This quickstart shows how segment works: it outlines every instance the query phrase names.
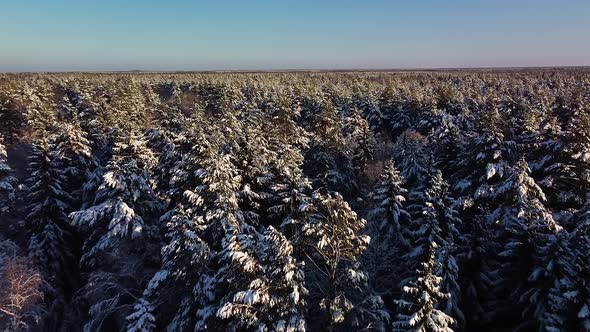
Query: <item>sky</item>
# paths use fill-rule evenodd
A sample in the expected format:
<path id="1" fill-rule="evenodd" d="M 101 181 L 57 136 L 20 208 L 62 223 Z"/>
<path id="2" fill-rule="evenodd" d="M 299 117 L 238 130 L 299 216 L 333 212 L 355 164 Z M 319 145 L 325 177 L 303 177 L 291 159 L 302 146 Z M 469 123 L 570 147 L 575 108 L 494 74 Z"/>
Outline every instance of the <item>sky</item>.
<path id="1" fill-rule="evenodd" d="M 105 0 L 0 0 L 0 72 L 29 71 L 210 70 L 331 69 L 370 69 L 553 66 L 590 65 L 590 0 L 584 0 L 485 0 L 364 0 L 275 0 L 271 1 Z"/>

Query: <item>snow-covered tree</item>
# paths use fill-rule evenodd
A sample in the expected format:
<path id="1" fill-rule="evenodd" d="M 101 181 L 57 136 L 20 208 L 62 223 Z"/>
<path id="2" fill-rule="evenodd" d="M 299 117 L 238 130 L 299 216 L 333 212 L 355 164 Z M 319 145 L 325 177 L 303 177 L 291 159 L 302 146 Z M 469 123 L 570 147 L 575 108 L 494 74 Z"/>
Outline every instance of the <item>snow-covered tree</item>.
<path id="1" fill-rule="evenodd" d="M 70 214 L 71 223 L 79 228 L 82 234 L 87 234 L 82 251 L 81 264 L 89 274 L 89 281 L 79 294 L 82 298 L 95 304 L 88 309 L 90 318 L 85 325 L 85 330 L 94 330 L 99 328 L 105 320 L 109 320 L 118 326 L 122 326 L 125 318 L 133 307 L 134 299 L 140 294 L 142 285 L 150 278 L 144 273 L 159 261 L 157 254 L 159 248 L 160 228 L 156 221 L 162 207 L 153 190 L 152 171 L 155 161 L 153 154 L 140 134 L 131 133 L 119 136 L 115 144 L 112 158 L 107 165 L 93 205 L 87 208 Z"/>
<path id="2" fill-rule="evenodd" d="M 536 245 L 534 268 L 528 279 L 529 283 L 528 288 L 520 297 L 520 301 L 524 303 L 525 309 L 524 313 L 529 315 L 536 320 L 540 330 L 547 331 L 568 330 L 573 327 L 571 320 L 572 305 L 580 292 L 577 288 L 576 279 L 579 272 L 578 264 L 582 262 L 577 260 L 576 252 L 570 246 L 571 236 L 563 229 L 556 234 L 541 239 L 542 243 Z M 529 323 L 525 319 L 521 325 Z"/>
<path id="3" fill-rule="evenodd" d="M 505 181 L 498 186 L 494 191 L 497 195 L 496 199 L 501 198 L 501 205 L 489 215 L 489 221 L 493 223 L 499 228 L 497 238 L 503 247 L 499 253 L 501 258 L 498 270 L 500 278 L 496 283 L 495 293 L 501 297 L 512 297 L 511 305 L 515 304 L 527 288 L 527 280 L 522 276 L 531 274 L 534 269 L 535 256 L 537 243 L 546 241 L 546 237 L 561 229 L 555 222 L 552 216 L 543 204 L 545 197 L 541 189 L 530 176 L 530 170 L 525 160 L 520 160 L 515 166 L 511 167 Z M 504 310 L 509 304 L 498 303 L 494 309 L 498 311 Z M 519 312 L 522 308 L 517 307 L 512 310 Z"/>
<path id="4" fill-rule="evenodd" d="M 375 92 L 371 89 L 372 87 L 367 85 L 362 87 L 358 89 L 353 90 L 352 100 L 354 105 L 359 108 L 366 117 L 367 120 L 371 129 L 377 132 L 383 129 L 383 115 L 379 106 L 379 101 L 377 96 Z"/>
<path id="5" fill-rule="evenodd" d="M 271 120 L 274 125 L 267 130 L 271 133 L 271 140 L 277 140 L 284 144 L 292 145 L 298 147 L 305 147 L 309 142 L 308 134 L 298 123 L 301 117 L 301 106 L 299 102 L 285 92 L 279 91 L 276 97 L 272 94 L 263 104 L 261 108 L 270 116 Z"/>
<path id="6" fill-rule="evenodd" d="M 72 240 L 68 225 L 68 214 L 72 197 L 62 188 L 66 179 L 64 171 L 57 162 L 46 140 L 42 139 L 34 144 L 32 153 L 29 159 L 29 167 L 30 175 L 27 182 L 26 197 L 28 204 L 26 222 L 30 233 L 29 250 L 29 255 L 34 263 L 43 273 L 44 278 L 50 282 L 49 284 L 63 287 L 73 283 L 73 273 L 71 272 L 73 255 Z"/>
<path id="7" fill-rule="evenodd" d="M 293 257 L 293 248 L 287 239 L 278 231 L 271 226 L 262 234 L 256 234 L 249 236 L 239 235 L 232 238 L 231 244 L 226 247 L 223 252 L 223 259 L 232 270 L 230 274 L 237 274 L 235 278 L 239 280 L 245 277 L 244 288 L 232 286 L 235 290 L 225 297 L 225 303 L 218 309 L 216 314 L 226 326 L 230 330 L 283 331 L 306 331 L 305 314 L 305 297 L 307 293 L 304 283 L 303 263 L 297 262 Z M 253 246 L 249 255 L 242 252 L 248 248 L 249 244 Z M 232 283 L 235 279 L 230 279 Z"/>
<path id="8" fill-rule="evenodd" d="M 181 310 L 177 314 L 176 328 L 180 329 L 187 328 L 192 320 L 186 317 L 186 312 L 195 302 L 188 290 L 192 289 L 199 277 L 202 267 L 207 265 L 215 253 L 202 237 L 207 227 L 205 216 L 206 203 L 204 199 L 207 187 L 203 186 L 204 176 L 208 174 L 203 161 L 211 157 L 213 153 L 212 148 L 207 139 L 198 132 L 188 132 L 178 136 L 166 148 L 166 157 L 161 156 L 159 168 L 166 167 L 158 173 L 162 176 L 160 191 L 170 199 L 170 209 L 159 219 L 166 226 L 165 243 L 161 250 L 162 263 L 158 271 L 154 273 L 143 293 L 141 300 L 137 303 L 132 314 L 128 318 L 128 330 L 150 329 L 153 323 L 153 316 L 164 320 L 161 325 L 171 320 L 167 315 L 174 316 L 174 305 L 181 298 Z M 166 308 L 167 304 L 173 308 Z"/>
<path id="9" fill-rule="evenodd" d="M 3 139 L 0 134 L 0 216 L 5 213 L 9 210 L 11 203 L 15 198 L 16 186 L 16 178 L 12 175 L 12 171 L 11 167 L 7 164 L 7 154 Z"/>
<path id="10" fill-rule="evenodd" d="M 573 232 L 568 232 L 564 229 L 559 229 L 555 234 L 551 234 L 541 237 L 537 236 L 533 269 L 528 279 L 527 290 L 521 295 L 520 300 L 525 306 L 525 313 L 530 320 L 523 320 L 523 325 L 538 326 L 539 330 L 547 331 L 568 330 L 586 330 L 590 329 L 588 322 L 588 305 L 590 297 L 587 276 L 588 251 L 590 247 L 589 230 L 590 220 L 587 207 L 584 207 L 576 217 L 578 224 Z"/>
<path id="11" fill-rule="evenodd" d="M 299 171 L 283 173 L 271 186 L 271 205 L 268 210 L 272 218 L 277 218 L 276 223 L 283 232 L 292 236 L 298 235 L 305 218 L 311 199 L 309 193 L 311 189 L 311 185 L 308 179 Z"/>
<path id="12" fill-rule="evenodd" d="M 573 303 L 575 318 L 575 327 L 586 331 L 590 330 L 590 282 L 587 277 L 590 272 L 590 195 L 587 194 L 586 203 L 577 215 L 578 222 L 576 227 L 572 233 L 569 244 L 573 249 L 573 253 L 568 254 L 575 255 L 578 261 L 577 272 L 575 280 L 578 292 Z"/>
<path id="13" fill-rule="evenodd" d="M 406 201 L 407 190 L 403 187 L 404 181 L 392 160 L 388 160 L 385 165 L 384 170 L 379 183 L 370 196 L 375 205 L 368 214 L 370 219 L 374 224 L 375 233 L 387 234 L 389 238 L 394 237 L 406 243 L 402 228 L 405 219 L 409 219 L 409 214 L 404 208 Z"/>
<path id="14" fill-rule="evenodd" d="M 395 156 L 394 156 L 401 174 L 409 185 L 413 188 L 418 189 L 426 183 L 429 175 L 432 171 L 432 164 L 431 155 L 426 146 L 426 138 L 416 131 L 409 130 L 402 133 L 397 139 L 394 150 Z"/>
<path id="15" fill-rule="evenodd" d="M 385 123 L 387 123 L 389 130 L 393 131 L 394 134 L 398 134 L 411 127 L 412 123 L 410 110 L 404 105 L 398 92 L 394 90 L 392 85 L 389 83 L 381 93 L 378 100 L 379 109 Z"/>
<path id="16" fill-rule="evenodd" d="M 367 217 L 368 223 L 367 232 L 371 237 L 371 241 L 366 252 L 362 255 L 362 263 L 370 276 L 370 282 L 375 290 L 381 295 L 386 302 L 397 295 L 399 276 L 403 274 L 404 265 L 399 262 L 401 254 L 410 246 L 409 228 L 410 214 L 405 210 L 407 190 L 403 186 L 404 182 L 393 162 L 389 159 L 386 163 L 379 182 L 376 187 L 370 194 L 371 202 Z"/>
<path id="17" fill-rule="evenodd" d="M 240 185 L 240 178 L 230 156 L 217 151 L 213 146 L 207 145 L 187 156 L 183 166 L 179 167 L 176 175 L 190 181 L 186 183 L 172 181 L 173 190 L 186 188 L 176 205 L 162 217 L 167 229 L 166 235 L 167 243 L 162 249 L 162 265 L 154 275 L 144 291 L 141 301 L 136 304 L 136 310 L 128 318 L 128 328 L 138 330 L 146 323 L 151 324 L 151 316 L 164 318 L 163 324 L 167 324 L 170 331 L 180 331 L 197 326 L 206 327 L 211 320 L 215 320 L 215 310 L 220 304 L 216 296 L 216 290 L 224 282 L 222 265 L 218 265 L 218 258 L 223 247 L 222 243 L 228 243 L 244 219 L 238 207 L 237 193 Z M 180 302 L 178 308 L 164 308 L 164 304 L 175 305 Z M 187 178 L 183 174 L 194 174 Z"/>
<path id="18" fill-rule="evenodd" d="M 199 308 L 197 312 L 195 329 L 206 329 L 210 321 L 215 319 L 215 313 L 223 303 L 218 300 L 227 294 L 219 294 L 223 290 L 219 286 L 227 281 L 231 281 L 232 273 L 235 268 L 225 264 L 223 258 L 244 255 L 244 260 L 231 261 L 247 271 L 251 260 L 245 252 L 249 250 L 250 244 L 247 240 L 247 248 L 242 248 L 243 243 L 235 243 L 245 236 L 244 231 L 249 231 L 250 227 L 244 224 L 244 217 L 239 208 L 237 194 L 240 182 L 240 178 L 230 156 L 218 153 L 214 155 L 205 165 L 204 171 L 202 176 L 203 186 L 197 188 L 202 191 L 186 193 L 192 199 L 203 199 L 207 203 L 204 207 L 204 220 L 207 225 L 208 241 L 216 252 L 216 261 L 203 272 L 193 290 L 193 300 Z M 215 263 L 222 263 L 214 270 Z M 176 322 L 172 322 L 177 326 Z"/>
<path id="19" fill-rule="evenodd" d="M 133 313 L 126 317 L 127 320 L 131 322 L 128 326 L 127 329 L 128 332 L 143 332 L 154 331 L 156 327 L 155 324 L 155 318 L 152 313 L 153 309 L 153 305 L 143 298 L 141 298 L 138 303 L 134 305 L 133 309 Z"/>
<path id="20" fill-rule="evenodd" d="M 128 330 L 149 330 L 158 312 L 165 312 L 170 309 L 157 307 L 155 303 L 163 305 L 178 299 L 173 296 L 183 296 L 182 307 L 188 307 L 190 294 L 182 295 L 178 292 L 189 290 L 198 278 L 200 268 L 212 258 L 212 252 L 208 245 L 197 234 L 203 230 L 203 225 L 198 223 L 203 219 L 194 220 L 192 211 L 179 206 L 173 211 L 173 215 L 166 223 L 167 229 L 166 238 L 169 242 L 162 249 L 162 266 L 152 277 L 144 291 L 142 297 L 135 306 L 133 313 L 128 316 Z M 186 327 L 184 320 L 181 325 Z"/>
<path id="21" fill-rule="evenodd" d="M 268 190 L 272 176 L 270 169 L 271 165 L 277 158 L 276 149 L 272 148 L 269 136 L 262 128 L 263 124 L 267 121 L 260 110 L 255 107 L 250 105 L 245 105 L 247 106 L 242 112 L 241 131 L 239 134 L 239 149 L 235 152 L 236 162 L 240 167 L 242 183 L 239 195 L 240 201 L 240 207 L 246 218 L 253 222 L 258 222 L 263 209 L 262 204 L 265 199 L 268 195 Z"/>
<path id="22" fill-rule="evenodd" d="M 133 311 L 127 318 L 129 331 L 151 331 L 158 312 L 166 312 L 169 308 L 158 308 L 156 304 L 166 305 L 168 303 L 173 303 L 179 299 L 174 296 L 180 296 L 191 297 L 190 293 L 182 295 L 183 291 L 189 290 L 198 278 L 201 267 L 209 262 L 213 253 L 209 246 L 198 236 L 205 228 L 203 217 L 195 214 L 195 210 L 202 208 L 198 205 L 192 208 L 181 204 L 162 218 L 166 223 L 167 232 L 165 236 L 167 243 L 162 249 L 162 264 L 160 268 L 152 277 L 144 291 L 141 298 L 135 305 Z M 187 298 L 182 303 L 186 306 Z"/>
<path id="23" fill-rule="evenodd" d="M 460 153 L 462 140 L 458 117 L 450 115 L 444 112 L 438 115 L 437 124 L 428 137 L 429 141 L 429 146 L 433 147 L 434 159 L 434 165 L 446 175 L 451 174 L 455 171 L 453 163 L 457 155 Z"/>
<path id="24" fill-rule="evenodd" d="M 323 100 L 320 104 L 320 112 L 313 126 L 316 135 L 316 139 L 323 145 L 330 149 L 334 149 L 338 151 L 342 150 L 345 143 L 343 135 L 343 122 L 336 109 L 329 101 Z"/>
<path id="25" fill-rule="evenodd" d="M 562 127 L 555 117 L 547 120 L 542 129 L 542 140 L 538 143 L 539 147 L 534 157 L 534 161 L 531 165 L 532 172 L 539 180 L 538 182 L 548 197 L 548 204 L 557 208 L 572 207 L 580 207 L 584 202 L 585 194 L 590 188 L 590 173 L 588 169 L 590 162 L 590 136 L 586 133 L 590 128 L 590 116 L 580 112 L 575 112 L 566 126 Z"/>
<path id="26" fill-rule="evenodd" d="M 155 223 L 155 217 L 161 209 L 161 204 L 153 192 L 151 175 L 155 160 L 152 152 L 147 148 L 145 140 L 139 134 L 129 134 L 119 138 L 115 145 L 113 157 L 106 167 L 102 182 L 96 195 L 94 206 L 75 212 L 70 215 L 72 225 L 79 227 L 90 232 L 90 236 L 84 245 L 84 251 L 81 262 L 94 266 L 98 261 L 98 256 L 107 249 L 112 250 L 122 241 L 144 237 L 144 233 L 148 237 L 157 236 L 158 227 Z"/>
<path id="27" fill-rule="evenodd" d="M 90 146 L 90 142 L 86 139 L 85 134 L 78 123 L 64 123 L 58 126 L 55 134 L 53 135 L 51 143 L 54 146 L 53 151 L 57 161 L 64 172 L 65 179 L 64 188 L 74 199 L 74 206 L 81 205 L 83 199 L 89 199 L 90 192 L 98 187 L 93 184 L 92 174 L 95 175 L 95 170 L 99 167 L 98 162 L 92 155 L 92 151 Z"/>
<path id="28" fill-rule="evenodd" d="M 482 111 L 483 115 L 476 119 L 482 129 L 477 131 L 468 131 L 462 136 L 461 150 L 457 156 L 456 160 L 452 162 L 455 171 L 452 177 L 454 185 L 454 190 L 463 195 L 477 199 L 481 204 L 494 195 L 494 185 L 504 181 L 508 173 L 516 152 L 516 145 L 514 141 L 507 139 L 502 131 L 503 125 L 501 116 L 495 108 L 494 110 Z"/>
<path id="29" fill-rule="evenodd" d="M 436 246 L 430 246 L 425 254 L 426 260 L 421 263 L 421 267 L 417 270 L 416 277 L 403 287 L 403 297 L 398 302 L 399 312 L 397 320 L 393 322 L 393 328 L 397 330 L 427 332 L 434 331 L 451 332 L 455 322 L 453 318 L 442 310 L 436 308 L 451 295 L 441 290 L 442 277 L 436 275 L 436 271 L 441 268 L 435 257 Z"/>
<path id="30" fill-rule="evenodd" d="M 330 329 L 343 328 L 379 328 L 389 316 L 382 309 L 382 302 L 380 297 L 372 294 L 368 285 L 366 272 L 360 268 L 358 259 L 365 249 L 369 242 L 369 237 L 361 233 L 367 223 L 354 212 L 339 194 L 324 196 L 316 193 L 311 204 L 309 215 L 303 227 L 305 238 L 303 244 L 309 247 L 309 251 L 305 254 L 307 259 L 306 265 L 309 269 L 306 283 L 310 287 L 310 310 L 317 311 L 314 326 L 324 326 Z"/>
<path id="31" fill-rule="evenodd" d="M 304 157 L 300 149 L 302 146 L 306 146 L 307 142 L 305 138 L 299 144 L 281 136 L 281 132 L 276 132 L 271 136 L 271 140 L 275 141 L 278 149 L 283 152 L 269 164 L 268 182 L 266 191 L 268 194 L 265 198 L 267 210 L 266 217 L 266 222 L 278 229 L 291 240 L 298 233 L 305 218 L 304 214 L 311 199 L 310 196 L 312 186 L 310 181 L 303 170 Z M 286 127 L 292 128 L 292 123 Z"/>
<path id="32" fill-rule="evenodd" d="M 497 208 L 493 212 L 489 217 L 491 222 L 498 223 L 502 225 L 507 231 L 516 233 L 530 230 L 538 232 L 550 232 L 560 228 L 555 222 L 550 212 L 544 207 L 543 202 L 546 200 L 545 195 L 541 189 L 530 175 L 530 169 L 526 161 L 521 160 L 508 170 L 509 174 L 505 178 L 505 180 L 492 189 L 494 199 L 501 199 L 502 204 Z"/>
<path id="33" fill-rule="evenodd" d="M 449 294 L 439 304 L 437 308 L 443 310 L 457 322 L 463 322 L 463 314 L 458 305 L 461 294 L 458 282 L 459 272 L 456 256 L 457 245 L 461 236 L 458 230 L 461 222 L 448 194 L 448 184 L 443 180 L 441 171 L 437 171 L 429 180 L 428 186 L 420 195 L 416 194 L 412 199 L 412 204 L 407 207 L 412 215 L 412 220 L 409 228 L 412 247 L 406 256 L 410 259 L 406 266 L 410 268 L 418 266 L 424 262 L 429 251 L 433 250 L 435 254 L 436 266 L 435 275 L 441 277 L 440 286 L 444 293 Z"/>
<path id="34" fill-rule="evenodd" d="M 24 199 L 27 203 L 25 210 L 27 214 L 25 225 L 29 235 L 28 254 L 30 261 L 41 273 L 42 281 L 40 289 L 44 295 L 44 299 L 47 306 L 47 314 L 44 318 L 44 324 L 49 329 L 56 329 L 60 327 L 63 321 L 65 295 L 77 286 L 78 280 L 76 256 L 77 242 L 69 226 L 67 214 L 71 208 L 72 197 L 63 189 L 66 178 L 65 173 L 58 162 L 46 139 L 43 138 L 34 142 L 32 152 L 29 158 L 29 176 L 24 194 Z"/>
<path id="35" fill-rule="evenodd" d="M 499 302 L 493 289 L 497 276 L 495 269 L 497 261 L 496 254 L 502 246 L 496 239 L 492 230 L 493 225 L 487 222 L 487 215 L 481 212 L 470 219 L 466 219 L 461 228 L 462 242 L 458 245 L 456 257 L 460 272 L 459 283 L 462 297 L 459 306 L 465 317 L 465 323 L 468 328 L 483 328 L 492 324 L 490 314 Z"/>
<path id="36" fill-rule="evenodd" d="M 55 109 L 55 104 L 56 98 L 55 93 L 49 84 L 44 84 L 34 85 L 26 82 L 21 88 L 18 99 L 23 105 L 24 103 L 27 125 L 33 132 L 33 136 L 36 138 L 46 138 L 49 132 L 53 130 L 58 122 L 57 121 Z"/>
<path id="37" fill-rule="evenodd" d="M 364 173 L 367 165 L 373 158 L 376 142 L 371 129 L 370 129 L 368 121 L 361 115 L 360 110 L 355 107 L 353 107 L 350 111 L 346 127 L 348 133 L 349 147 L 351 151 L 353 166 L 357 175 L 362 176 Z"/>

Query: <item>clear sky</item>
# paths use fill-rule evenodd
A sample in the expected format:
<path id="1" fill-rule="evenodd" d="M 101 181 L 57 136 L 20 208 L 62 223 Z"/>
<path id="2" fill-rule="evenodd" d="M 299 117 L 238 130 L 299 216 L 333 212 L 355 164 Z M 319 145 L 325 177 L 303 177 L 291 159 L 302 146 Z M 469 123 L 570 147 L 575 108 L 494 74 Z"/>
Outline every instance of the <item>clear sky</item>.
<path id="1" fill-rule="evenodd" d="M 292 69 L 401 68 L 582 65 L 590 65 L 590 0 L 406 0 L 338 0 L 209 1 L 55 0 L 0 0 L 0 71 L 130 70 Z"/>

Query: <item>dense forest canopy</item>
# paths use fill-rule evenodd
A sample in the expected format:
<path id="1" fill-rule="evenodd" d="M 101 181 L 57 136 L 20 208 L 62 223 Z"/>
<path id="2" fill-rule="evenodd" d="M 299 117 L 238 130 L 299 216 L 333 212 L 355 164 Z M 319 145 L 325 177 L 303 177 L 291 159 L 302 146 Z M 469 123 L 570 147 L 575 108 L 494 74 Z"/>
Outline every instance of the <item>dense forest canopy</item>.
<path id="1" fill-rule="evenodd" d="M 0 326 L 3 330 L 86 331 L 449 331 L 590 331 L 590 70 L 568 69 L 389 72 L 18 74 L 0 74 Z"/>

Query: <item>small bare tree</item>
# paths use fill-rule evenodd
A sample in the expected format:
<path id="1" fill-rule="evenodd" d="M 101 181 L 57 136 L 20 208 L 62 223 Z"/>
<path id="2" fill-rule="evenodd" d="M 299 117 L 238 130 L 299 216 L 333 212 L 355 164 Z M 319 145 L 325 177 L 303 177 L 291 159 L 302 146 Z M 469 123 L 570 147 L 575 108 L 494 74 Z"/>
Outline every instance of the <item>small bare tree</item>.
<path id="1" fill-rule="evenodd" d="M 28 326 L 27 322 L 37 320 L 40 316 L 40 307 L 43 297 L 40 287 L 42 280 L 39 272 L 29 267 L 24 258 L 18 257 L 12 257 L 3 261 L 3 266 L 0 267 L 0 330 L 5 331 L 13 331 L 26 330 Z"/>

